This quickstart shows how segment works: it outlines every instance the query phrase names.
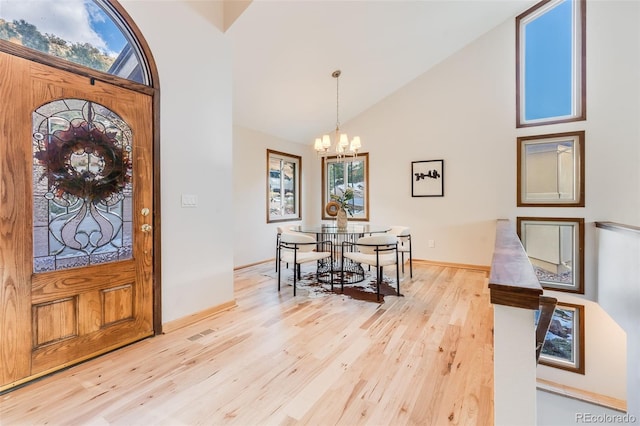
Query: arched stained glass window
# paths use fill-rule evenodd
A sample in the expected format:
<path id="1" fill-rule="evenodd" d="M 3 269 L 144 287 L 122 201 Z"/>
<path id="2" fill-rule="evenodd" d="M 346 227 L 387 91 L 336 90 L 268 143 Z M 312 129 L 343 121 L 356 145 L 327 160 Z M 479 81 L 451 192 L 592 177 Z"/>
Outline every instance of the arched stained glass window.
<path id="1" fill-rule="evenodd" d="M 517 62 L 517 127 L 582 120 L 586 119 L 585 92 L 585 0 L 546 0 L 539 3 L 516 18 Z"/>
<path id="2" fill-rule="evenodd" d="M 27 47 L 100 71 L 150 86 L 149 70 L 135 38 L 124 24 L 111 4 L 106 0 L 0 0 L 0 38 Z"/>

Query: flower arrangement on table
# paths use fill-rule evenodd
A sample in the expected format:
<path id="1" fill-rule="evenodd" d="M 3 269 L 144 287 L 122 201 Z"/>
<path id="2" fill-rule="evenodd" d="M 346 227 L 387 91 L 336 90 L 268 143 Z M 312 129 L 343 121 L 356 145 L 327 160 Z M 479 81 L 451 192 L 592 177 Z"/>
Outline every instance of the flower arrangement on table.
<path id="1" fill-rule="evenodd" d="M 339 209 L 343 210 L 353 217 L 352 205 L 348 202 L 354 199 L 354 192 L 352 188 L 348 188 L 339 195 L 337 194 L 331 194 L 330 199 L 339 205 Z"/>

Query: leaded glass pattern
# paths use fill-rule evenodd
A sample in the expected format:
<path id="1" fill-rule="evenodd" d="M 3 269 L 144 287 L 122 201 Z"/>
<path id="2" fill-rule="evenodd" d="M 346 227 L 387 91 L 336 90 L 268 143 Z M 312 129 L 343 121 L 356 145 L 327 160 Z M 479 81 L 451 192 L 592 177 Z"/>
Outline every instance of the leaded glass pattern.
<path id="1" fill-rule="evenodd" d="M 101 105 L 81 99 L 64 99 L 51 102 L 40 107 L 33 114 L 33 220 L 34 273 L 43 272 L 124 260 L 132 258 L 132 167 L 131 162 L 133 130 L 118 115 Z"/>

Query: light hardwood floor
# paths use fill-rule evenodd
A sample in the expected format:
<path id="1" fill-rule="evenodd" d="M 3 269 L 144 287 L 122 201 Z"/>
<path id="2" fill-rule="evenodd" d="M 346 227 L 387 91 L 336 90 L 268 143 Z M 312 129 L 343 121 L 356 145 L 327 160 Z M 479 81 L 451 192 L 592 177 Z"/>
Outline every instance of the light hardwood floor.
<path id="1" fill-rule="evenodd" d="M 486 272 L 414 262 L 414 279 L 408 277 L 408 267 L 400 288 L 405 297 L 386 297 L 383 304 L 355 300 L 339 295 L 309 299 L 300 293 L 293 299 L 291 287 L 285 285 L 280 293 L 272 276 L 273 262 L 235 271 L 236 307 L 174 332 L 151 338 L 45 378 L 0 396 L 0 425 L 44 424 L 55 425 L 106 424 L 129 425 L 283 425 L 298 424 L 321 425 L 493 425 L 493 310 L 489 302 Z"/>

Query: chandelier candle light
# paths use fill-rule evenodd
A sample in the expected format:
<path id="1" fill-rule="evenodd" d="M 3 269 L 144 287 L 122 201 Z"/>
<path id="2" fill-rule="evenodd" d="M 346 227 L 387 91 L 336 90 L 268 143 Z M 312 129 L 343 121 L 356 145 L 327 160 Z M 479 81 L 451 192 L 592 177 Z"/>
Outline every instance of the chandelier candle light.
<path id="1" fill-rule="evenodd" d="M 350 155 L 356 158 L 358 150 L 361 148 L 360 136 L 356 136 L 349 142 L 347 134 L 340 131 L 339 112 L 339 78 L 341 74 L 341 70 L 337 70 L 332 73 L 332 77 L 336 79 L 336 124 L 333 150 L 332 147 L 332 142 L 330 137 L 327 133 L 320 138 L 315 138 L 314 149 L 317 151 L 318 155 L 335 155 L 341 161 L 346 155 Z"/>

